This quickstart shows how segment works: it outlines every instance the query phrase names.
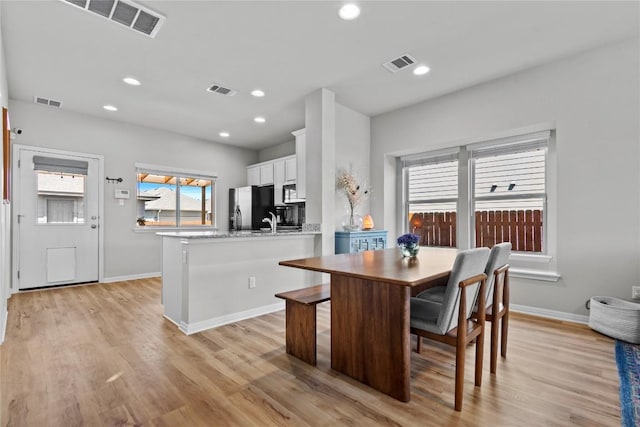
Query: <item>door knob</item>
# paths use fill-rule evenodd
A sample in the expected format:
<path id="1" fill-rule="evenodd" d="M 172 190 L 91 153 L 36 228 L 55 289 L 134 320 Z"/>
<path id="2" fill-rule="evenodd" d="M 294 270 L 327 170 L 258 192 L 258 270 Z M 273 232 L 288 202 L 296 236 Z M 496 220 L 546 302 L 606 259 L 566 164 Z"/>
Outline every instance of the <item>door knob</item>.
<path id="1" fill-rule="evenodd" d="M 96 224 L 92 224 L 91 227 L 93 229 L 97 228 L 97 225 Z"/>

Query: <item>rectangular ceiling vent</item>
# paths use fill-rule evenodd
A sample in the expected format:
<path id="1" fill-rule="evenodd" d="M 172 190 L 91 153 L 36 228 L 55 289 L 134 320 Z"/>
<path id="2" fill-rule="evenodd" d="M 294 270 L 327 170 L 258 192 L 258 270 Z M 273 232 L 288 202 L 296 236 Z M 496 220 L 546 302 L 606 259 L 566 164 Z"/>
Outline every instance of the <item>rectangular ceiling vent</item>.
<path id="1" fill-rule="evenodd" d="M 387 70 L 394 73 L 411 65 L 416 62 L 415 58 L 408 54 L 404 54 L 404 55 L 392 60 L 382 64 Z"/>
<path id="2" fill-rule="evenodd" d="M 60 0 L 62 1 L 98 15 L 109 20 L 123 25 L 135 31 L 151 37 L 155 37 L 165 19 L 165 17 L 153 11 L 130 0 Z"/>
<path id="3" fill-rule="evenodd" d="M 215 83 L 207 89 L 207 91 L 216 93 L 227 96 L 234 96 L 237 92 L 237 90 L 236 90 L 221 86 L 221 85 Z"/>
<path id="4" fill-rule="evenodd" d="M 34 96 L 34 103 L 42 105 L 51 106 L 51 107 L 60 108 L 62 103 L 61 101 L 54 100 L 42 97 Z"/>

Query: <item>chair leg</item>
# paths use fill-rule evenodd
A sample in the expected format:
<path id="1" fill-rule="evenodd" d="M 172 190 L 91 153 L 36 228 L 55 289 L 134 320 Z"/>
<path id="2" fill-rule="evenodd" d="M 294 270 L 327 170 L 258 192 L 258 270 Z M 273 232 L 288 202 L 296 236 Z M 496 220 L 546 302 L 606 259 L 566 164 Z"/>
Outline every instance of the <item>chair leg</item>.
<path id="1" fill-rule="evenodd" d="M 497 363 L 498 339 L 498 331 L 500 320 L 500 318 L 494 318 L 491 322 L 491 339 L 490 362 L 490 373 L 495 375 L 496 371 Z"/>
<path id="2" fill-rule="evenodd" d="M 501 356 L 506 359 L 507 348 L 508 326 L 509 311 L 507 310 L 501 320 Z"/>
<path id="3" fill-rule="evenodd" d="M 476 348 L 476 352 L 475 375 L 475 386 L 481 386 L 483 365 L 484 341 L 484 331 L 477 337 Z"/>
<path id="4" fill-rule="evenodd" d="M 419 355 L 421 353 L 422 337 L 420 335 L 416 335 L 417 339 L 417 348 L 416 350 Z"/>
<path id="5" fill-rule="evenodd" d="M 456 348 L 456 362 L 455 385 L 455 411 L 461 411 L 462 407 L 463 395 L 464 380 L 465 354 L 465 345 L 458 345 Z"/>

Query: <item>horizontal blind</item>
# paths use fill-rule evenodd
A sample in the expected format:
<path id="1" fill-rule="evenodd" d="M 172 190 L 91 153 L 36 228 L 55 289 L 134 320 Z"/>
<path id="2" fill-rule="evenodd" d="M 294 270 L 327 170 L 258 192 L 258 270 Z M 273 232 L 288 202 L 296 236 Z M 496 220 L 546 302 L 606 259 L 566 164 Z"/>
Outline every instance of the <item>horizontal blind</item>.
<path id="1" fill-rule="evenodd" d="M 544 149 L 536 149 L 531 151 L 505 154 L 479 158 L 475 160 L 475 184 L 474 193 L 476 197 L 489 197 L 502 198 L 506 196 L 512 198 L 518 196 L 540 194 L 545 193 L 545 162 L 546 154 Z"/>
<path id="2" fill-rule="evenodd" d="M 423 153 L 400 157 L 403 167 L 408 167 L 450 162 L 458 159 L 459 147 L 445 149 L 427 153 Z"/>
<path id="3" fill-rule="evenodd" d="M 437 163 L 408 167 L 408 200 L 410 203 L 416 201 L 456 199 L 458 198 L 458 159 Z"/>
<path id="4" fill-rule="evenodd" d="M 83 161 L 70 159 L 56 158 L 44 156 L 36 156 L 33 157 L 34 169 L 35 170 L 59 173 L 63 173 L 83 175 L 88 175 L 88 161 Z"/>
<path id="5" fill-rule="evenodd" d="M 531 151 L 547 147 L 551 135 L 550 131 L 542 131 L 534 133 L 511 137 L 498 139 L 470 145 L 467 148 L 471 158 L 475 158 L 495 156 L 505 154 Z"/>

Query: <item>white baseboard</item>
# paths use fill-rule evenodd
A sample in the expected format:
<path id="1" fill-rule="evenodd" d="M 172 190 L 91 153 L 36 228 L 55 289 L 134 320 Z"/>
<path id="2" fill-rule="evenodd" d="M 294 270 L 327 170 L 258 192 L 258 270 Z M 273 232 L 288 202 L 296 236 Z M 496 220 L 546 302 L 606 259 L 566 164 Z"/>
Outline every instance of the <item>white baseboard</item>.
<path id="1" fill-rule="evenodd" d="M 181 322 L 178 326 L 181 331 L 188 335 L 239 321 L 271 313 L 285 309 L 285 301 L 244 311 L 205 320 L 189 324 L 185 322 Z"/>
<path id="2" fill-rule="evenodd" d="M 178 327 L 180 327 L 180 325 L 172 319 L 165 315 L 163 315 L 164 318 L 172 323 Z"/>
<path id="3" fill-rule="evenodd" d="M 514 304 L 510 304 L 508 308 L 512 311 L 536 316 L 546 318 L 584 324 L 588 324 L 588 316 L 546 309 Z"/>
<path id="4" fill-rule="evenodd" d="M 161 276 L 161 272 L 151 272 L 153 273 L 134 274 L 136 275 L 118 276 L 106 277 L 99 283 L 110 283 L 124 281 L 140 279 L 144 279 L 148 278 L 159 277 Z"/>

